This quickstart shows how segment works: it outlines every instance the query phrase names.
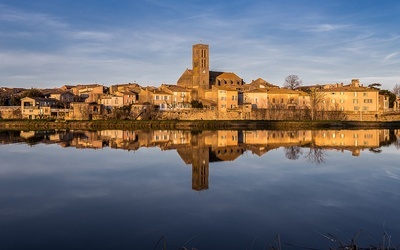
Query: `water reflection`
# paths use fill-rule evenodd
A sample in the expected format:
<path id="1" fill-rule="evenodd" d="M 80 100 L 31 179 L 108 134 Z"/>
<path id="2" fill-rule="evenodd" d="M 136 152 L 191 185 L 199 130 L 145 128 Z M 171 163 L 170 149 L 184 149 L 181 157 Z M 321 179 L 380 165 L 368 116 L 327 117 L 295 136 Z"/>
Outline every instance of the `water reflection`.
<path id="1" fill-rule="evenodd" d="M 320 164 L 326 161 L 326 150 L 335 150 L 345 152 L 350 151 L 352 156 L 360 156 L 362 151 L 368 150 L 374 153 L 381 153 L 380 147 L 393 144 L 400 149 L 400 130 L 374 130 L 309 130 L 287 131 L 261 130 L 229 130 L 207 131 L 159 130 L 145 131 L 141 130 L 137 131 L 110 130 L 94 131 L 81 131 L 77 130 L 71 131 L 62 130 L 42 131 L 6 131 L 0 132 L 0 140 L 2 144 L 17 143 L 25 143 L 32 146 L 40 143 L 49 144 L 57 144 L 63 147 L 73 147 L 81 149 L 100 149 L 107 147 L 118 149 L 135 151 L 142 147 L 158 147 L 163 150 L 176 150 L 183 161 L 187 164 L 192 166 L 192 189 L 199 191 L 209 189 L 209 163 L 224 161 L 233 161 L 246 152 L 261 156 L 272 150 L 283 147 L 287 159 L 296 160 L 302 157 L 313 163 Z"/>

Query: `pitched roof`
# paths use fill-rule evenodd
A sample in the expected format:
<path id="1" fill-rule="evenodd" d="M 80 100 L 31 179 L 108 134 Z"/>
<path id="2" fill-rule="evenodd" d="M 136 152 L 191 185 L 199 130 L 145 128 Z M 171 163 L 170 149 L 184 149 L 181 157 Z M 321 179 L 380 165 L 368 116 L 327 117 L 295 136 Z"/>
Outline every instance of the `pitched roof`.
<path id="1" fill-rule="evenodd" d="M 325 89 L 321 89 L 317 91 L 324 92 L 379 92 L 379 90 L 372 88 L 364 87 L 358 86 L 360 87 L 356 87 L 349 85 L 346 86 L 329 88 Z"/>
<path id="2" fill-rule="evenodd" d="M 255 89 L 243 91 L 246 93 L 267 93 L 267 89 L 261 89 L 257 88 Z"/>
<path id="3" fill-rule="evenodd" d="M 209 74 L 210 74 L 210 78 L 213 79 L 219 78 L 226 79 L 238 80 L 242 80 L 242 78 L 241 78 L 234 73 L 232 72 L 224 72 L 210 71 Z"/>
<path id="4" fill-rule="evenodd" d="M 292 90 L 290 89 L 280 89 L 270 88 L 272 89 L 267 89 L 268 94 L 299 94 L 299 91 Z"/>

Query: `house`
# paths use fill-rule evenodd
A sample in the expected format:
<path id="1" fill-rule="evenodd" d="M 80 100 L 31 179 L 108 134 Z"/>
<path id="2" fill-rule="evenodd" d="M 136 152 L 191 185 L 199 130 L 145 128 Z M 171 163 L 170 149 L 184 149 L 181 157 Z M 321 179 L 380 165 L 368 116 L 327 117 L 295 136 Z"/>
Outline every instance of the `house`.
<path id="1" fill-rule="evenodd" d="M 372 88 L 364 87 L 359 83 L 359 79 L 352 79 L 351 85 L 344 85 L 346 86 L 338 85 L 333 87 L 318 89 L 317 92 L 321 94 L 320 96 L 323 100 L 319 102 L 318 109 L 327 111 L 338 110 L 346 112 L 358 113 L 373 114 L 377 114 L 379 111 L 379 90 Z"/>
<path id="2" fill-rule="evenodd" d="M 98 103 L 103 105 L 106 111 L 107 110 L 109 113 L 114 108 L 118 108 L 123 106 L 123 96 L 107 95 L 101 95 L 98 100 Z"/>
<path id="3" fill-rule="evenodd" d="M 94 103 L 80 102 L 72 102 L 70 105 L 70 111 L 65 117 L 66 120 L 86 120 L 99 119 L 102 115 L 104 112 L 104 106 L 101 104 Z"/>
<path id="4" fill-rule="evenodd" d="M 212 86 L 211 90 L 205 92 L 205 99 L 210 100 L 216 103 L 217 105 L 217 110 L 219 111 L 226 112 L 227 110 L 238 109 L 239 107 L 239 97 L 238 99 L 239 94 L 238 90 L 231 88 L 228 87 Z"/>
<path id="5" fill-rule="evenodd" d="M 50 98 L 56 99 L 57 100 L 61 103 L 65 103 L 66 104 L 70 103 L 74 101 L 74 95 L 69 91 L 56 91 L 52 93 L 50 93 Z"/>
<path id="6" fill-rule="evenodd" d="M 272 88 L 267 90 L 267 94 L 268 98 L 267 100 L 268 106 L 269 108 L 282 109 L 295 109 L 299 108 L 299 96 L 301 95 L 305 96 L 305 93 L 301 93 L 301 91 L 299 91 L 288 89 L 283 89 Z"/>
<path id="7" fill-rule="evenodd" d="M 38 119 L 51 118 L 52 114 L 51 113 L 51 107 L 53 107 L 57 104 L 58 100 L 52 98 L 32 97 L 26 97 L 21 99 L 21 108 L 22 118 L 25 119 Z"/>
<path id="8" fill-rule="evenodd" d="M 72 91 L 74 95 L 78 96 L 86 102 L 90 103 L 93 102 L 97 102 L 101 95 L 104 93 L 105 89 L 103 85 L 95 84 L 89 84 L 87 85 L 78 85 L 71 88 Z"/>
<path id="9" fill-rule="evenodd" d="M 250 81 L 252 82 L 248 84 L 246 84 L 243 86 L 244 90 L 262 89 L 273 88 L 279 88 L 279 86 L 274 85 L 268 82 L 261 78 L 259 78 L 255 80 Z"/>
<path id="10" fill-rule="evenodd" d="M 122 104 L 123 106 L 127 106 L 136 103 L 138 103 L 139 99 L 139 93 L 135 92 L 131 90 L 121 90 L 114 92 L 114 95 L 120 97 L 122 97 Z"/>
<path id="11" fill-rule="evenodd" d="M 379 113 L 384 113 L 390 111 L 389 106 L 389 96 L 387 95 L 383 95 L 379 94 Z"/>
<path id="12" fill-rule="evenodd" d="M 165 84 L 161 85 L 160 90 L 164 91 L 171 94 L 171 98 L 172 109 L 178 109 L 191 108 L 191 104 L 190 104 L 192 100 L 191 95 L 191 90 L 185 87 L 181 87 L 176 85 L 170 85 Z"/>
<path id="13" fill-rule="evenodd" d="M 257 88 L 257 89 L 248 90 L 243 92 L 244 98 L 244 102 L 249 103 L 251 103 L 253 109 L 261 108 L 265 109 L 269 107 L 268 102 L 268 93 L 266 89 Z"/>

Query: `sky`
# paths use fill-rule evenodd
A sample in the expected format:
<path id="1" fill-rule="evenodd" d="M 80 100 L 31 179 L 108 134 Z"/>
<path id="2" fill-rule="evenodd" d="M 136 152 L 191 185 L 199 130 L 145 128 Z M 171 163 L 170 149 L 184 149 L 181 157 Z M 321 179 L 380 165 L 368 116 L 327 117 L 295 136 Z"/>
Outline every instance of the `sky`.
<path id="1" fill-rule="evenodd" d="M 364 86 L 374 83 L 382 83 L 382 89 L 392 90 L 395 84 L 400 83 L 400 1 L 394 0 L 376 1 L 368 0 L 359 1 L 337 0 L 328 1 L 308 0 L 251 0 L 247 1 L 235 0 L 226 1 L 210 0 L 84 0 L 0 0 L 0 87 L 59 87 L 65 84 L 80 84 L 95 83 L 109 85 L 135 82 L 143 86 L 158 86 L 164 83 L 175 84 L 186 68 L 191 68 L 192 44 L 202 43 L 210 45 L 210 70 L 234 72 L 248 83 L 260 77 L 273 84 L 282 86 L 287 75 L 298 75 L 305 85 L 343 82 L 347 84 L 357 77 Z"/>

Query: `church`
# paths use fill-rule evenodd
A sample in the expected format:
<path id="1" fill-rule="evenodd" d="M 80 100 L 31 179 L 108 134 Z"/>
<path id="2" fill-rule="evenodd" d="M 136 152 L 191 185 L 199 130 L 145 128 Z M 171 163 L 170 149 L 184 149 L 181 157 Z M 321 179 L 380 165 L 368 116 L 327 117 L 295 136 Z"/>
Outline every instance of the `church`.
<path id="1" fill-rule="evenodd" d="M 194 44 L 192 50 L 192 69 L 188 69 L 184 71 L 184 72 L 177 82 L 178 86 L 184 87 L 192 89 L 192 95 L 193 99 L 205 99 L 205 92 L 210 91 L 213 86 L 227 88 L 231 89 L 238 90 L 242 89 L 244 82 L 242 78 L 231 72 L 224 72 L 210 71 L 209 64 L 209 45 L 203 44 Z"/>

